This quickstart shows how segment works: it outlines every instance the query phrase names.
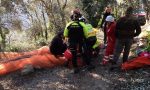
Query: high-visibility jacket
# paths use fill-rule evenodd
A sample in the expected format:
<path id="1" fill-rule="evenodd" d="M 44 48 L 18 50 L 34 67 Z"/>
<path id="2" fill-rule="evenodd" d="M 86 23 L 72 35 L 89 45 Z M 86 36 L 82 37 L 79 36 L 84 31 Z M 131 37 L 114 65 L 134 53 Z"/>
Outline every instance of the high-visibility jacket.
<path id="1" fill-rule="evenodd" d="M 95 36 L 96 37 L 96 41 L 94 45 L 92 47 L 93 49 L 97 48 L 100 44 L 100 40 L 97 39 L 97 31 L 98 33 L 97 29 L 93 28 L 91 24 L 86 24 L 86 25 L 88 29 L 87 34 L 87 38 L 94 37 Z"/>
<path id="2" fill-rule="evenodd" d="M 85 38 L 87 38 L 88 34 L 87 36 L 87 30 L 88 32 L 87 28 L 88 29 L 85 23 L 84 22 L 76 21 L 72 21 L 68 23 L 65 28 L 64 33 L 64 37 L 70 38 L 69 37 L 69 31 L 68 27 L 71 25 L 77 26 L 81 25 L 83 29 L 83 33 Z"/>
<path id="3" fill-rule="evenodd" d="M 96 36 L 96 32 L 92 26 L 91 24 L 86 24 L 87 30 L 87 38 L 94 36 Z"/>

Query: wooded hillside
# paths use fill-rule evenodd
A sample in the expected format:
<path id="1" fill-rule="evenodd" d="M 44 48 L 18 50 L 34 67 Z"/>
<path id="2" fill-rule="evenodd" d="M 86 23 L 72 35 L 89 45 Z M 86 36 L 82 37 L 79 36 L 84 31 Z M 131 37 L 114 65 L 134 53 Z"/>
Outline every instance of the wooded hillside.
<path id="1" fill-rule="evenodd" d="M 149 14 L 150 10 L 149 0 L 0 0 L 0 5 L 1 3 L 0 10 L 0 49 L 3 51 L 16 51 L 21 49 L 24 48 L 23 50 L 27 48 L 26 46 L 30 45 L 33 46 L 37 45 L 37 46 L 41 44 L 42 45 L 48 44 L 55 33 L 61 30 L 63 30 L 67 22 L 71 21 L 70 20 L 71 11 L 76 8 L 79 8 L 82 13 L 88 21 L 90 23 L 95 27 L 99 27 L 99 23 L 101 22 L 102 15 L 104 10 L 106 6 L 111 6 L 113 10 L 112 10 L 114 15 L 116 19 L 124 14 L 124 12 L 127 6 L 133 6 L 137 8 L 144 8 Z M 23 47 L 17 47 L 19 46 L 17 45 L 21 46 Z M 31 47 L 34 48 L 36 47 Z"/>

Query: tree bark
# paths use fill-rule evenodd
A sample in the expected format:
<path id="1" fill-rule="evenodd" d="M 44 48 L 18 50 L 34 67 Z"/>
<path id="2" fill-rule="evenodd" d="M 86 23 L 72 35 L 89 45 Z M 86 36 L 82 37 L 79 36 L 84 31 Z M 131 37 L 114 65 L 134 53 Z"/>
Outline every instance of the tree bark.
<path id="1" fill-rule="evenodd" d="M 45 29 L 44 27 L 45 37 L 46 41 L 48 38 L 48 31 L 46 23 L 46 17 L 45 19 L 44 10 L 42 6 L 42 14 L 44 23 Z"/>

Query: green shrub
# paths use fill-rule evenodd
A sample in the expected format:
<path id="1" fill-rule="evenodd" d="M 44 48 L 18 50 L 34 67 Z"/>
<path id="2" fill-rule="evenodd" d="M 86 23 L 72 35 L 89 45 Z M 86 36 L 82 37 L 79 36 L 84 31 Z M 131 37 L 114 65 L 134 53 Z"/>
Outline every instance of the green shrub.
<path id="1" fill-rule="evenodd" d="M 41 38 L 37 40 L 36 43 L 37 46 L 43 46 L 47 45 L 47 41 L 43 38 Z"/>

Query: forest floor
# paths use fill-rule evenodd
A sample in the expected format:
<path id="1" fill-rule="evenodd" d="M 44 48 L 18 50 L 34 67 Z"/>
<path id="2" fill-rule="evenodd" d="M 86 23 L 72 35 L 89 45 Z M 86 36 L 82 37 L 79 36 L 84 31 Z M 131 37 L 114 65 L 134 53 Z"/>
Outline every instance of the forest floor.
<path id="1" fill-rule="evenodd" d="M 5 76 L 1 76 L 0 79 L 0 90 L 45 90 L 150 90 L 150 67 L 138 69 L 135 70 L 125 71 L 116 70 L 112 71 L 109 70 L 108 66 L 103 66 L 98 63 L 101 63 L 103 50 L 101 50 L 101 52 L 98 58 L 93 61 L 96 61 L 97 62 L 95 70 L 94 70 L 90 72 L 85 69 L 83 69 L 80 73 L 76 74 L 71 74 L 72 70 L 65 67 L 60 66 L 55 68 L 50 69 L 46 69 L 36 70 L 32 73 L 27 75 L 21 75 L 19 71 L 9 74 Z M 150 25 L 146 26 L 147 27 Z"/>

